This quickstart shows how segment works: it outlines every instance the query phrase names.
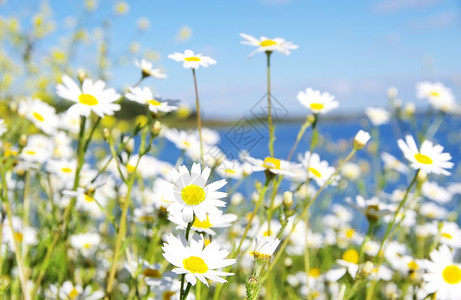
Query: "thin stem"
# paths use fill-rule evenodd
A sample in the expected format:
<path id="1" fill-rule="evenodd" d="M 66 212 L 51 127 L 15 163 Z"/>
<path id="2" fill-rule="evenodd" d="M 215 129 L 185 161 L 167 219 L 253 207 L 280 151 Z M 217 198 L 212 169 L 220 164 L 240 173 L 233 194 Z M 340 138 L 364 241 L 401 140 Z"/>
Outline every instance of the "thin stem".
<path id="1" fill-rule="evenodd" d="M 192 285 L 190 284 L 192 283 L 188 283 L 182 298 L 181 299 L 181 300 L 185 300 L 186 299 L 188 295 Z"/>
<path id="2" fill-rule="evenodd" d="M 200 110 L 199 97 L 198 92 L 196 75 L 195 70 L 196 69 L 192 68 L 193 77 L 194 81 L 195 94 L 196 98 L 196 105 L 197 123 L 199 135 L 200 145 L 200 156 L 202 165 L 204 165 L 203 150 L 202 128 L 201 123 L 201 117 Z"/>
<path id="3" fill-rule="evenodd" d="M 295 142 L 290 151 L 290 153 L 288 157 L 287 156 L 287 161 L 290 161 L 300 141 L 306 130 L 312 123 L 313 122 L 310 122 L 308 118 L 307 118 L 305 122 L 302 125 L 297 135 L 297 138 Z"/>
<path id="4" fill-rule="evenodd" d="M 272 122 L 271 101 L 271 85 L 270 64 L 270 58 L 272 51 L 266 51 L 267 61 L 267 91 L 268 111 L 268 116 L 269 136 L 270 134 L 269 141 L 269 150 L 270 156 L 274 157 L 274 151 L 273 147 L 274 141 L 274 130 Z"/>

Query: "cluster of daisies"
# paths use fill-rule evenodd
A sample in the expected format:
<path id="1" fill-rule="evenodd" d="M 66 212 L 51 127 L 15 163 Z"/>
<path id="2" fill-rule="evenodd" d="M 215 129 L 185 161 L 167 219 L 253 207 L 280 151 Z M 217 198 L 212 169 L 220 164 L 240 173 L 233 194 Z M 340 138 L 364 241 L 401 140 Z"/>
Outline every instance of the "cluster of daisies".
<path id="1" fill-rule="evenodd" d="M 233 297 L 268 298 L 284 294 L 291 298 L 328 299 L 360 299 L 366 297 L 389 299 L 456 299 L 461 292 L 461 266 L 457 261 L 456 251 L 461 247 L 461 232 L 455 215 L 447 209 L 461 193 L 461 186 L 458 182 L 443 183 L 455 167 L 451 155 L 433 141 L 437 128 L 417 136 L 418 131 L 398 137 L 392 145 L 379 145 L 379 129 L 395 120 L 413 125 L 415 106 L 411 104 L 402 105 L 396 88 L 389 89 L 388 95 L 393 105 L 390 109 L 369 107 L 364 111 L 368 121 L 367 131 L 359 130 L 351 143 L 331 142 L 321 137 L 323 116 L 340 106 L 334 95 L 310 88 L 299 92 L 297 98 L 309 116 L 301 128 L 291 154 L 285 159 L 271 155 L 257 158 L 242 150 L 237 159 L 228 157 L 219 149 L 220 137 L 216 131 L 198 126 L 198 130 L 180 130 L 162 125 L 162 117 L 179 110 L 179 103 L 156 96 L 149 87 L 140 85 L 148 78 L 166 79 L 166 75 L 146 60 L 134 61 L 140 72 L 140 80 L 122 92 L 107 87 L 104 81 L 91 79 L 82 72 L 75 80 L 65 74 L 56 88 L 56 95 L 72 103 L 66 111 L 58 114 L 54 107 L 37 98 L 29 98 L 11 106 L 11 111 L 22 117 L 13 125 L 0 118 L 2 201 L 15 201 L 13 216 L 1 212 L 1 266 L 26 280 L 23 291 L 32 291 L 48 299 L 100 299 L 111 294 L 130 299 L 192 299 L 215 294 L 219 299 Z M 145 108 L 147 121 L 131 135 L 107 129 L 103 131 L 104 142 L 90 144 L 94 132 L 109 126 L 107 120 L 121 109 L 121 102 L 126 100 L 135 102 Z M 422 82 L 417 84 L 417 98 L 426 99 L 433 110 L 441 114 L 452 113 L 459 108 L 450 89 L 439 83 Z M 279 38 L 257 38 L 242 33 L 243 43 L 257 48 L 250 54 L 279 52 L 287 55 L 298 46 Z M 167 56 L 193 71 L 216 64 L 212 58 L 188 50 Z M 181 153 L 175 163 L 160 160 L 156 152 L 165 144 Z M 294 152 L 308 127 L 312 131 L 309 151 Z M 324 157 L 344 155 L 349 148 L 351 152 L 336 164 Z M 370 166 L 363 157 L 371 155 L 376 173 L 371 176 Z M 24 135 L 31 124 L 42 133 Z M 58 236 L 55 249 L 47 249 L 54 236 Z M 71 206 L 70 222 L 61 219 Z M 251 180 L 265 177 L 265 184 L 256 180 L 253 187 Z M 366 154 L 351 159 L 362 148 Z M 11 263 L 16 260 L 22 263 L 20 268 Z M 136 141 L 135 136 L 140 130 L 142 138 Z M 10 282 L 2 277 L 1 286 Z M 208 287 L 207 291 L 200 290 L 202 284 Z M 151 144 L 142 148 L 145 139 Z M 247 191 L 239 187 L 244 182 Z"/>

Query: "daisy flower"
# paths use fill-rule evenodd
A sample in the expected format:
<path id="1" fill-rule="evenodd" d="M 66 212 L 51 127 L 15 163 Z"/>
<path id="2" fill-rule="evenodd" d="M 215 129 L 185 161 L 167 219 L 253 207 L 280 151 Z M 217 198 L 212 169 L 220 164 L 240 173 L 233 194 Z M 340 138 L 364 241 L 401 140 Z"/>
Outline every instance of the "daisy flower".
<path id="1" fill-rule="evenodd" d="M 36 98 L 34 99 L 28 99 L 25 101 L 21 101 L 19 105 L 18 111 L 24 113 L 25 117 L 31 121 L 38 128 L 47 134 L 51 135 L 55 133 L 59 123 L 59 120 L 55 112 L 55 108 L 42 101 Z"/>
<path id="2" fill-rule="evenodd" d="M 451 90 L 442 84 L 443 83 L 438 82 L 430 83 L 432 82 L 424 81 L 426 82 L 421 82 L 417 84 L 416 88 L 417 92 L 417 97 L 420 99 L 427 99 L 430 105 L 437 109 L 448 112 L 455 108 L 456 104 L 454 96 Z"/>
<path id="3" fill-rule="evenodd" d="M 461 231 L 457 224 L 453 222 L 443 222 L 440 231 L 440 242 L 441 244 L 445 244 L 453 248 L 461 248 Z"/>
<path id="4" fill-rule="evenodd" d="M 363 149 L 370 139 L 371 137 L 369 133 L 365 131 L 361 130 L 359 130 L 354 138 L 353 143 L 353 147 L 356 151 L 357 150 Z"/>
<path id="5" fill-rule="evenodd" d="M 190 243 L 188 246 L 185 241 L 171 234 L 166 237 L 166 242 L 162 248 L 164 258 L 178 268 L 171 270 L 177 274 L 185 274 L 185 279 L 191 284 L 195 286 L 197 279 L 198 279 L 206 285 L 209 286 L 206 278 L 221 283 L 228 282 L 219 276 L 231 276 L 234 274 L 215 270 L 216 269 L 221 268 L 235 264 L 236 260 L 234 259 L 224 259 L 228 256 L 229 251 L 220 249 L 220 247 L 216 242 L 212 242 L 204 248 L 204 240 L 202 236 L 198 241 L 191 239 Z"/>
<path id="6" fill-rule="evenodd" d="M 221 212 L 218 214 L 207 214 L 206 219 L 201 222 L 196 216 L 191 228 L 192 229 L 197 232 L 202 232 L 210 235 L 214 235 L 217 233 L 211 228 L 224 228 L 232 226 L 232 222 L 237 221 L 237 216 L 234 214 L 222 214 Z M 187 224 L 179 213 L 174 215 L 170 215 L 168 218 L 170 221 L 178 225 L 178 229 L 186 230 Z"/>
<path id="7" fill-rule="evenodd" d="M 134 62 L 135 66 L 136 66 L 141 69 L 143 78 L 148 77 L 153 77 L 159 79 L 164 79 L 168 76 L 165 74 L 163 74 L 159 68 L 152 68 L 153 64 L 143 59 L 141 61 L 135 60 Z"/>
<path id="8" fill-rule="evenodd" d="M 7 130 L 5 122 L 3 119 L 0 119 L 0 136 L 2 136 Z"/>
<path id="9" fill-rule="evenodd" d="M 93 292 L 91 287 L 87 286 L 84 290 L 80 285 L 74 285 L 69 281 L 65 281 L 59 289 L 56 285 L 51 285 L 48 293 L 54 297 L 58 296 L 58 299 L 67 299 L 78 300 L 82 299 L 91 300 L 95 300 L 100 299 L 104 297 L 104 292 L 100 291 Z"/>
<path id="10" fill-rule="evenodd" d="M 359 254 L 357 250 L 353 249 L 347 249 L 343 254 L 341 258 L 336 261 L 340 268 L 332 269 L 326 273 L 326 277 L 328 281 L 334 282 L 338 280 L 348 272 L 354 279 L 359 267 L 358 262 L 359 264 Z"/>
<path id="11" fill-rule="evenodd" d="M 323 114 L 328 112 L 338 107 L 340 102 L 333 100 L 336 98 L 327 92 L 321 93 L 320 91 L 311 89 L 312 88 L 308 88 L 304 91 L 300 91 L 297 96 L 298 101 L 304 106 L 309 109 L 315 114 Z"/>
<path id="12" fill-rule="evenodd" d="M 383 125 L 388 123 L 390 119 L 390 113 L 386 109 L 380 108 L 367 107 L 365 110 L 366 115 L 369 119 L 373 126 L 378 126 Z"/>
<path id="13" fill-rule="evenodd" d="M 101 241 L 101 236 L 97 233 L 82 233 L 80 234 L 76 234 L 71 236 L 70 238 L 70 242 L 73 248 L 78 249 L 81 253 L 83 256 L 87 257 L 93 254 L 94 254 L 94 252 L 97 248 Z"/>
<path id="14" fill-rule="evenodd" d="M 425 182 L 424 182 L 421 189 L 422 195 L 436 202 L 444 204 L 450 202 L 453 198 L 453 196 L 447 188 L 444 188 L 438 185 L 436 182 L 427 181 Z"/>
<path id="15" fill-rule="evenodd" d="M 458 299 L 458 297 L 461 293 L 461 265 L 453 261 L 454 254 L 447 246 L 443 245 L 437 250 L 433 250 L 430 254 L 430 260 L 426 260 L 424 264 L 427 271 L 427 273 L 422 275 L 426 284 L 424 288 L 429 294 L 436 293 L 436 299 Z"/>
<path id="16" fill-rule="evenodd" d="M 240 33 L 240 36 L 245 39 L 245 40 L 240 43 L 244 44 L 257 47 L 259 47 L 248 56 L 250 57 L 258 52 L 271 52 L 276 51 L 286 55 L 290 54 L 290 50 L 294 50 L 299 47 L 291 42 L 287 42 L 282 38 L 278 38 L 270 39 L 266 37 L 262 36 L 258 39 L 248 34 Z"/>
<path id="17" fill-rule="evenodd" d="M 255 260 L 260 264 L 267 263 L 265 262 L 269 261 L 276 249 L 280 243 L 281 240 L 273 237 L 267 236 L 257 236 L 254 241 L 254 246 L 252 252 L 253 255 Z"/>
<path id="18" fill-rule="evenodd" d="M 202 173 L 200 163 L 193 163 L 190 174 L 186 166 L 180 166 L 178 170 L 174 169 L 170 170 L 170 176 L 173 183 L 166 183 L 162 185 L 168 189 L 167 193 L 169 197 L 175 200 L 172 204 L 168 206 L 168 210 L 171 214 L 182 213 L 183 222 L 192 222 L 195 216 L 198 220 L 203 222 L 207 220 L 207 213 L 215 215 L 221 213 L 217 207 L 223 207 L 227 204 L 219 199 L 227 196 L 227 193 L 217 191 L 227 183 L 225 179 L 216 181 L 207 185 L 206 183 L 212 169 L 205 167 Z"/>
<path id="19" fill-rule="evenodd" d="M 154 98 L 152 92 L 148 86 L 143 88 L 139 87 L 129 87 L 129 92 L 124 96 L 128 99 L 137 103 L 148 106 L 149 110 L 155 113 L 161 112 L 166 113 L 176 110 L 178 106 L 171 105 L 170 106 L 168 102 L 157 99 Z"/>
<path id="20" fill-rule="evenodd" d="M 115 110 L 116 111 L 120 110 L 120 105 L 114 102 L 120 98 L 120 96 L 113 88 L 105 89 L 105 82 L 101 80 L 94 82 L 88 78 L 84 78 L 81 89 L 69 76 L 65 75 L 62 78 L 63 84 L 58 84 L 56 88 L 58 94 L 61 98 L 76 102 L 67 110 L 72 114 L 88 117 L 91 111 L 92 111 L 100 117 L 102 118 L 106 115 L 113 115 Z"/>
<path id="21" fill-rule="evenodd" d="M 382 202 L 376 197 L 366 200 L 361 196 L 357 195 L 354 202 L 349 196 L 344 200 L 348 203 L 360 211 L 366 216 L 369 221 L 378 221 L 380 217 L 394 213 L 392 208 L 388 205 Z"/>
<path id="22" fill-rule="evenodd" d="M 382 160 L 384 165 L 384 169 L 388 170 L 392 169 L 400 173 L 404 174 L 408 171 L 408 167 L 398 160 L 397 158 L 390 154 L 386 152 L 382 152 L 381 157 Z"/>
<path id="23" fill-rule="evenodd" d="M 321 161 L 320 156 L 316 153 L 310 153 L 308 150 L 303 156 L 299 154 L 299 160 L 302 164 L 305 171 L 307 168 L 307 176 L 312 179 L 314 179 L 319 186 L 323 186 L 327 181 L 335 172 L 335 168 L 328 165 L 328 161 Z"/>
<path id="24" fill-rule="evenodd" d="M 194 54 L 193 50 L 186 49 L 188 50 L 185 50 L 184 54 L 178 52 L 168 55 L 168 58 L 172 59 L 178 62 L 183 62 L 183 67 L 187 69 L 190 68 L 194 69 L 198 69 L 200 67 L 198 66 L 207 67 L 210 65 L 216 64 L 216 61 L 210 57 L 206 56 L 204 56 L 201 54 Z"/>
<path id="25" fill-rule="evenodd" d="M 444 148 L 440 145 L 434 145 L 431 141 L 425 140 L 422 144 L 419 150 L 414 139 L 411 135 L 406 135 L 406 143 L 401 139 L 398 140 L 398 145 L 407 160 L 411 162 L 411 167 L 415 169 L 420 169 L 428 174 L 431 173 L 447 175 L 452 174 L 444 169 L 451 169 L 454 164 L 450 161 L 452 157 L 449 153 L 442 153 Z"/>
<path id="26" fill-rule="evenodd" d="M 244 159 L 253 165 L 252 171 L 262 171 L 267 170 L 274 174 L 284 175 L 290 177 L 295 175 L 293 170 L 297 165 L 285 160 L 278 159 L 273 157 L 267 157 L 263 160 L 254 158 L 246 154 L 243 157 Z"/>

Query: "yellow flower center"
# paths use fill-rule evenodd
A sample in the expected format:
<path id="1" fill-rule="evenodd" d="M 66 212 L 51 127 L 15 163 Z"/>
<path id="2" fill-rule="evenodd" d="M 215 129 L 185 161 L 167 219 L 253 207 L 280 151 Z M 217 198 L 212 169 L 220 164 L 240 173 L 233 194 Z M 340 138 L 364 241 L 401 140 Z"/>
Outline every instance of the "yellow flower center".
<path id="1" fill-rule="evenodd" d="M 320 276 L 321 273 L 319 268 L 310 268 L 309 273 L 309 275 L 315 278 L 318 278 L 316 277 Z"/>
<path id="2" fill-rule="evenodd" d="M 415 156 L 416 161 L 422 164 L 424 164 L 429 165 L 433 163 L 433 160 L 428 156 L 420 153 L 416 153 Z"/>
<path id="3" fill-rule="evenodd" d="M 154 99 L 150 100 L 147 101 L 147 102 L 152 105 L 154 106 L 158 106 L 161 105 L 161 102 L 158 101 Z"/>
<path id="4" fill-rule="evenodd" d="M 44 117 L 40 114 L 36 112 L 35 112 L 32 114 L 34 118 L 41 122 L 45 121 L 44 120 Z"/>
<path id="5" fill-rule="evenodd" d="M 22 242 L 23 240 L 23 234 L 19 232 L 14 232 L 14 239 L 19 242 Z"/>
<path id="6" fill-rule="evenodd" d="M 281 161 L 278 159 L 271 157 L 267 157 L 264 159 L 263 166 L 263 167 L 268 168 L 280 169 Z"/>
<path id="7" fill-rule="evenodd" d="M 68 167 L 63 167 L 61 170 L 62 172 L 67 173 L 71 173 L 72 171 L 72 169 Z"/>
<path id="8" fill-rule="evenodd" d="M 135 171 L 136 167 L 130 164 L 127 164 L 126 168 L 128 169 L 126 170 L 130 173 L 133 173 Z"/>
<path id="9" fill-rule="evenodd" d="M 192 226 L 198 228 L 210 228 L 212 225 L 209 220 L 209 216 L 207 214 L 206 220 L 202 221 L 200 221 L 196 216 L 194 222 Z"/>
<path id="10" fill-rule="evenodd" d="M 259 46 L 266 47 L 272 46 L 278 44 L 274 41 L 269 39 L 262 41 L 259 43 L 261 45 Z"/>
<path id="11" fill-rule="evenodd" d="M 322 176 L 322 175 L 317 169 L 309 167 L 311 168 L 307 169 L 315 176 L 319 178 L 323 177 Z"/>
<path id="12" fill-rule="evenodd" d="M 450 239 L 450 240 L 453 239 L 452 235 L 451 235 L 448 233 L 442 233 L 441 236 L 445 238 Z"/>
<path id="13" fill-rule="evenodd" d="M 98 104 L 98 100 L 93 96 L 89 94 L 82 94 L 80 95 L 79 95 L 78 99 L 80 103 L 85 105 L 92 106 L 96 105 Z"/>
<path id="14" fill-rule="evenodd" d="M 347 229 L 345 233 L 346 237 L 350 239 L 354 236 L 355 232 L 354 229 L 350 228 L 351 229 Z"/>
<path id="15" fill-rule="evenodd" d="M 162 300 L 169 300 L 173 299 L 173 296 L 176 295 L 176 292 L 171 291 L 168 291 L 164 292 L 162 296 Z"/>
<path id="16" fill-rule="evenodd" d="M 439 97 L 440 95 L 440 93 L 436 91 L 431 91 L 429 94 L 430 96 L 435 97 Z"/>
<path id="17" fill-rule="evenodd" d="M 237 172 L 235 170 L 231 169 L 227 169 L 226 168 L 225 173 L 231 174 L 235 174 Z"/>
<path id="18" fill-rule="evenodd" d="M 88 202 L 93 202 L 94 200 L 94 198 L 86 194 L 84 194 L 84 200 Z"/>
<path id="19" fill-rule="evenodd" d="M 146 277 L 156 278 L 160 278 L 162 277 L 160 272 L 158 270 L 149 268 L 147 268 L 143 270 L 142 274 Z"/>
<path id="20" fill-rule="evenodd" d="M 311 109 L 316 110 L 320 110 L 324 108 L 324 104 L 320 103 L 311 103 L 310 105 Z"/>
<path id="21" fill-rule="evenodd" d="M 191 146 L 191 145 L 188 141 L 184 141 L 183 143 L 186 148 L 187 146 L 187 148 Z"/>
<path id="22" fill-rule="evenodd" d="M 457 284 L 461 282 L 461 270 L 458 266 L 454 265 L 450 265 L 446 267 L 445 267 L 442 273 L 442 274 L 444 281 L 450 284 Z"/>
<path id="23" fill-rule="evenodd" d="M 82 246 L 86 249 L 90 249 L 91 248 L 91 244 L 90 243 L 86 243 Z"/>
<path id="24" fill-rule="evenodd" d="M 188 205 L 197 205 L 204 201 L 206 197 L 206 196 L 205 192 L 203 188 L 199 186 L 191 184 L 183 188 L 181 192 L 181 196 L 184 202 Z"/>
<path id="25" fill-rule="evenodd" d="M 74 287 L 69 294 L 69 297 L 72 299 L 76 298 L 79 294 L 79 292 L 77 291 L 75 287 Z"/>
<path id="26" fill-rule="evenodd" d="M 413 271 L 418 269 L 419 268 L 418 264 L 414 261 L 412 261 L 408 263 L 408 265 L 409 269 Z"/>
<path id="27" fill-rule="evenodd" d="M 204 260 L 202 258 L 195 256 L 191 256 L 183 260 L 183 264 L 184 268 L 192 273 L 197 273 L 202 274 L 207 272 L 208 271 L 208 267 Z"/>
<path id="28" fill-rule="evenodd" d="M 36 153 L 36 152 L 32 150 L 29 150 L 25 151 L 26 154 L 31 155 L 35 155 Z"/>
<path id="29" fill-rule="evenodd" d="M 347 262 L 355 264 L 358 264 L 359 259 L 359 255 L 357 251 L 354 249 L 349 249 L 343 254 L 342 259 Z"/>
<path id="30" fill-rule="evenodd" d="M 186 57 L 183 59 L 189 62 L 198 62 L 202 60 L 200 58 L 195 56 L 190 56 L 192 57 Z"/>

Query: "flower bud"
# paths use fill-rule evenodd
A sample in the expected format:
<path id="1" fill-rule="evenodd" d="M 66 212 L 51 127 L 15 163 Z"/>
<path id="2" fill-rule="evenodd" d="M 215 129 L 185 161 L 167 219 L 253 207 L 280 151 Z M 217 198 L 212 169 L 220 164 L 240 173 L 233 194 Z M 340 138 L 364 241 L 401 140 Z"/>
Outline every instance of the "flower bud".
<path id="1" fill-rule="evenodd" d="M 363 149 L 369 140 L 371 136 L 370 135 L 368 132 L 361 130 L 359 130 L 359 131 L 356 135 L 353 142 L 353 147 L 356 151 L 357 150 Z"/>
<path id="2" fill-rule="evenodd" d="M 285 191 L 283 195 L 283 205 L 288 208 L 292 206 L 293 204 L 293 193 L 290 191 Z"/>

